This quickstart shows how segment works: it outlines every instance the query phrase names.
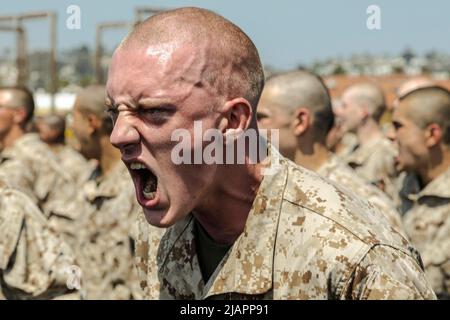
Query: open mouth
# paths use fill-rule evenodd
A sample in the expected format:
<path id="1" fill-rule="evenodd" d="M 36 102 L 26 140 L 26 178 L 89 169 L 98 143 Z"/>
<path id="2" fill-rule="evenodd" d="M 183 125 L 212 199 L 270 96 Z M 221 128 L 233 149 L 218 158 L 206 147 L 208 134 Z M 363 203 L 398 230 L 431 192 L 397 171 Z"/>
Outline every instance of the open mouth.
<path id="1" fill-rule="evenodd" d="M 135 183 L 136 191 L 137 195 L 137 199 L 140 204 L 144 206 L 154 205 L 156 201 L 158 193 L 158 180 L 151 170 L 148 169 L 143 163 L 137 162 L 132 162 L 129 166 L 130 172 Z"/>

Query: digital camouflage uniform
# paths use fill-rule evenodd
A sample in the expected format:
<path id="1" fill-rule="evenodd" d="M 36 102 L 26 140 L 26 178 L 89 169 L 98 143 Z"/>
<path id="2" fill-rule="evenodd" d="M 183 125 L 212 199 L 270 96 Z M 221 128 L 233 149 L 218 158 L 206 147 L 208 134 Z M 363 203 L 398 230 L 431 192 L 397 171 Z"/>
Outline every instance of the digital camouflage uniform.
<path id="1" fill-rule="evenodd" d="M 89 177 L 86 172 L 91 172 L 94 168 L 96 164 L 92 161 L 87 161 L 83 156 L 83 155 L 71 147 L 67 145 L 62 145 L 52 149 L 58 159 L 59 163 L 63 169 L 72 179 L 77 185 L 81 185 L 85 183 Z"/>
<path id="2" fill-rule="evenodd" d="M 395 205 L 390 198 L 386 196 L 383 192 L 373 185 L 368 183 L 357 175 L 354 170 L 347 165 L 336 156 L 332 155 L 316 172 L 320 175 L 331 180 L 348 189 L 356 195 L 367 200 L 381 212 L 398 231 L 404 232 L 401 217 L 397 211 Z"/>
<path id="3" fill-rule="evenodd" d="M 51 231 L 47 224 L 47 219 L 31 200 L 20 191 L 5 187 L 4 183 L 0 180 L 0 299 L 38 299 L 79 298 L 78 293 L 68 289 L 66 285 L 72 270 L 77 270 L 76 262 L 72 251 L 67 244 Z"/>
<path id="4" fill-rule="evenodd" d="M 409 199 L 413 202 L 411 209 L 407 211 L 404 217 L 404 223 L 406 232 L 414 245 L 425 258 L 426 264 L 426 272 L 435 291 L 438 296 L 450 298 L 450 252 L 449 248 L 450 236 L 450 168 L 442 174 L 433 180 L 418 193 L 409 195 Z"/>
<path id="5" fill-rule="evenodd" d="M 60 206 L 65 205 L 73 199 L 76 193 L 76 187 L 71 178 L 62 168 L 57 158 L 48 146 L 40 140 L 37 134 L 33 133 L 28 133 L 16 141 L 14 145 L 2 151 L 1 155 L 0 174 L 13 186 L 29 195 L 49 219 L 56 218 L 58 221 L 59 217 L 52 217 L 52 210 L 56 202 Z"/>
<path id="6" fill-rule="evenodd" d="M 154 299 L 373 299 L 435 299 L 434 294 L 425 278 L 419 256 L 402 235 L 394 231 L 378 211 L 373 210 L 367 202 L 352 196 L 317 175 L 288 161 L 272 149 L 272 161 L 278 156 L 281 166 L 276 174 L 264 177 L 250 211 L 244 230 L 220 263 L 208 282 L 204 284 L 195 247 L 194 230 L 195 218 L 190 215 L 169 228 L 160 241 L 144 226 L 140 231 L 144 233 L 138 243 L 143 244 L 136 254 L 143 255 L 138 266 L 144 278 L 140 279 L 147 298 Z"/>
<path id="7" fill-rule="evenodd" d="M 396 204 L 398 201 L 398 189 L 396 180 L 397 178 L 397 173 L 395 169 L 395 158 L 397 151 L 391 141 L 383 137 L 379 137 L 371 140 L 363 145 L 359 145 L 354 151 L 342 159 L 353 168 L 357 174 L 368 182 L 380 187 Z"/>
<path id="8" fill-rule="evenodd" d="M 433 242 L 429 243 L 423 254 L 423 259 L 427 277 L 429 282 L 439 298 L 442 299 L 450 299 L 450 224 L 448 220 L 446 225 L 440 229 L 438 234 L 435 238 Z"/>
<path id="9" fill-rule="evenodd" d="M 357 138 L 355 134 L 350 132 L 346 132 L 342 137 L 340 141 L 340 149 L 336 151 L 340 157 L 344 158 L 348 156 L 355 149 L 358 144 L 357 142 Z"/>
<path id="10" fill-rule="evenodd" d="M 82 293 L 85 299 L 140 299 L 142 295 L 137 278 L 137 274 L 134 264 L 134 252 L 133 248 L 136 231 L 136 221 L 139 208 L 135 196 L 133 183 L 126 167 L 119 161 L 107 176 L 100 176 L 96 177 L 94 173 L 91 178 L 83 187 L 74 206 L 74 210 L 82 211 L 82 215 L 79 219 L 76 230 L 73 231 L 76 239 L 76 251 L 83 273 Z"/>

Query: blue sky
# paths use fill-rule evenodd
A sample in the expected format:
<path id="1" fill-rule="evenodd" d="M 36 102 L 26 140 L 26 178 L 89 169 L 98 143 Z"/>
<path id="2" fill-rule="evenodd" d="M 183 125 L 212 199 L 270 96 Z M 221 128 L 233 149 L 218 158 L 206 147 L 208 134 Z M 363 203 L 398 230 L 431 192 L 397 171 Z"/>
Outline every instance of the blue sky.
<path id="1" fill-rule="evenodd" d="M 94 46 L 95 24 L 107 21 L 132 21 L 134 7 L 151 5 L 170 8 L 184 6 L 196 6 L 211 9 L 231 20 L 238 25 L 252 38 L 259 50 L 264 63 L 284 70 L 302 64 L 309 64 L 318 59 L 341 56 L 347 56 L 354 53 L 381 53 L 398 54 L 408 47 L 421 54 L 432 49 L 450 53 L 450 2 L 443 0 L 413 1 L 401 0 L 390 1 L 386 0 L 305 1 L 281 0 L 274 1 L 240 0 L 202 0 L 192 1 L 170 0 L 133 0 L 121 1 L 89 0 L 3 0 L 0 9 L 0 15 L 13 14 L 37 10 L 52 10 L 58 12 L 58 48 L 65 49 L 82 44 Z M 30 49 L 42 49 L 49 45 L 47 22 L 27 22 L 29 45 Z M 366 8 L 373 3 L 381 8 L 381 30 L 371 31 L 366 28 Z M 66 29 L 67 6 L 77 4 L 81 10 L 81 30 Z M 109 31 L 105 37 L 105 41 L 111 49 L 115 47 L 124 35 L 124 31 Z M 10 34 L 0 33 L 0 49 L 14 46 L 14 37 Z"/>

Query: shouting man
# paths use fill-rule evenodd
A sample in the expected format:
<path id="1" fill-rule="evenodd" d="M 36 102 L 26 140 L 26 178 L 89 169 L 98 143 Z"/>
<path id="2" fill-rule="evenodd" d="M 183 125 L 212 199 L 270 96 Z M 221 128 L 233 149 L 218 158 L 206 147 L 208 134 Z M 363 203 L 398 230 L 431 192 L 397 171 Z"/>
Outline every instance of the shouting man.
<path id="1" fill-rule="evenodd" d="M 227 155 L 233 138 L 240 139 L 240 133 L 256 132 L 254 138 L 259 140 L 256 113 L 256 107 L 264 85 L 264 74 L 257 50 L 248 36 L 234 24 L 220 16 L 204 9 L 184 8 L 155 15 L 137 26 L 124 40 L 114 54 L 108 78 L 106 103 L 114 123 L 110 140 L 120 151 L 134 182 L 138 201 L 143 208 L 145 218 L 151 225 L 169 228 L 159 243 L 145 227 L 140 228 L 143 234 L 137 244 L 137 254 L 141 256 L 138 268 L 148 276 L 140 280 L 148 298 L 196 299 L 217 298 L 311 299 L 434 298 L 434 294 L 425 279 L 420 260 L 408 243 L 400 234 L 391 230 L 388 222 L 364 202 L 338 189 L 329 182 L 283 158 L 270 144 L 267 148 L 269 156 L 251 161 L 252 148 L 241 149 L 246 163 L 224 164 L 220 161 L 174 164 L 173 149 L 178 143 L 172 134 L 181 128 L 193 138 L 196 125 L 200 122 L 203 130 L 215 132 L 216 142 L 222 140 Z M 200 144 L 195 140 L 189 152 L 195 153 Z"/>

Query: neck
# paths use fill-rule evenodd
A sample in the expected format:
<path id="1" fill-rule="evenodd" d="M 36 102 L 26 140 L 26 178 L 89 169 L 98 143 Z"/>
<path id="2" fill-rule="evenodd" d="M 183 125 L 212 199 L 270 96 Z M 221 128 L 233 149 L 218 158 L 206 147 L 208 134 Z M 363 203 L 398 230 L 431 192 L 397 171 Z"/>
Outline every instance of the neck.
<path id="1" fill-rule="evenodd" d="M 204 197 L 205 201 L 200 207 L 195 209 L 194 215 L 208 233 L 217 243 L 229 245 L 233 244 L 243 231 L 250 211 L 258 189 L 262 179 L 261 170 L 264 164 L 258 163 L 259 164 L 232 165 L 223 165 L 216 179 L 225 183 L 223 183 L 214 188 Z"/>
<path id="2" fill-rule="evenodd" d="M 111 145 L 110 141 L 108 136 L 102 136 L 100 139 L 100 152 L 99 163 L 102 171 L 102 175 L 105 176 L 109 174 L 111 170 L 117 163 L 120 159 L 121 155 L 120 156 L 120 151 Z"/>
<path id="3" fill-rule="evenodd" d="M 48 145 L 53 152 L 55 153 L 59 153 L 64 145 L 65 144 L 59 143 L 50 143 L 52 144 L 48 144 Z"/>
<path id="4" fill-rule="evenodd" d="M 358 127 L 356 134 L 357 134 L 358 141 L 360 145 L 364 145 L 372 140 L 382 136 L 382 133 L 380 128 L 376 122 L 371 118 L 367 120 L 366 120 L 364 124 L 362 126 Z"/>
<path id="5" fill-rule="evenodd" d="M 312 146 L 304 146 L 300 144 L 295 153 L 294 161 L 295 163 L 313 171 L 317 171 L 329 158 L 330 154 L 328 150 L 324 144 L 318 142 L 314 142 Z"/>
<path id="6" fill-rule="evenodd" d="M 424 187 L 425 186 L 445 172 L 450 168 L 450 150 L 438 150 L 439 156 L 431 156 L 427 166 L 424 166 L 424 169 L 419 172 L 419 176 Z"/>
<path id="7" fill-rule="evenodd" d="M 25 133 L 25 131 L 19 126 L 13 126 L 6 136 L 4 138 L 2 142 L 2 149 L 5 149 L 13 146 L 16 141 L 22 137 Z"/>

